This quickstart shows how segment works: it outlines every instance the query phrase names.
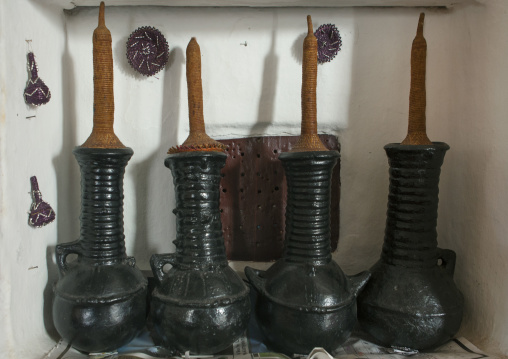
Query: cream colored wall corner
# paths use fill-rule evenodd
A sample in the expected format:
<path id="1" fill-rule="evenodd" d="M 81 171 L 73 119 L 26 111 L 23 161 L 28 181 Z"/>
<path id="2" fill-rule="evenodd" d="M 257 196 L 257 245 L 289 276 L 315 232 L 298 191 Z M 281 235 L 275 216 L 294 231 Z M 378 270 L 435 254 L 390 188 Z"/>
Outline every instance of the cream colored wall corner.
<path id="1" fill-rule="evenodd" d="M 442 75 L 432 80 L 435 88 L 429 106 L 435 103 L 442 103 L 441 111 L 432 113 L 437 123 L 437 129 L 451 146 L 442 171 L 438 239 L 442 247 L 452 247 L 457 253 L 456 280 L 466 299 L 463 333 L 480 347 L 494 354 L 508 356 L 508 260 L 508 189 L 508 143 L 505 138 L 508 131 L 508 71 L 506 63 L 508 56 L 508 2 L 500 0 L 480 1 L 478 5 L 457 9 L 444 31 L 450 36 L 449 46 L 442 44 L 437 50 L 448 55 L 447 63 L 435 62 L 442 70 Z"/>

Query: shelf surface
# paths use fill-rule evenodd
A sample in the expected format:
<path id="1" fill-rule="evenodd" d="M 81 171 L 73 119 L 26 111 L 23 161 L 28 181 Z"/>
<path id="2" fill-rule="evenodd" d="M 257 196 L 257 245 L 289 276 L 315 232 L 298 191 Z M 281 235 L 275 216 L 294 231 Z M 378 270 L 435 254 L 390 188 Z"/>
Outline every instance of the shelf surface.
<path id="1" fill-rule="evenodd" d="M 364 6 L 387 7 L 391 6 L 412 7 L 451 7 L 458 4 L 470 3 L 474 0 L 313 0 L 213 0 L 109 0 L 105 2 L 107 6 L 169 6 L 180 7 L 184 6 L 191 7 L 359 7 Z M 64 9 L 72 9 L 79 6 L 99 6 L 100 0 L 40 0 L 49 4 L 56 4 L 60 6 Z"/>

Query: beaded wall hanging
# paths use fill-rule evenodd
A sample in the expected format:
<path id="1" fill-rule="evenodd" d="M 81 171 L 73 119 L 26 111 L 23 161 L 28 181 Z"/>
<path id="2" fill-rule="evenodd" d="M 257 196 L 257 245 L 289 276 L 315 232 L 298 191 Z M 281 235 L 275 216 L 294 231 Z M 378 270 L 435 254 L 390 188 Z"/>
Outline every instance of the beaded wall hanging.
<path id="1" fill-rule="evenodd" d="M 321 63 L 330 62 L 337 54 L 340 50 L 342 45 L 342 40 L 339 32 L 337 28 L 332 24 L 325 24 L 320 26 L 314 33 L 317 39 L 318 43 L 318 62 Z"/>
<path id="2" fill-rule="evenodd" d="M 146 76 L 152 76 L 163 69 L 169 58 L 169 49 L 167 41 L 160 31 L 155 28 L 147 26 L 139 28 L 132 32 L 127 42 L 127 51 L 126 55 L 129 63 L 133 69 Z"/>
<path id="3" fill-rule="evenodd" d="M 29 217 L 28 222 L 30 226 L 34 227 L 39 228 L 48 224 L 54 221 L 56 216 L 55 212 L 50 205 L 46 202 L 42 200 L 42 196 L 38 186 L 38 182 L 36 176 L 32 176 L 30 179 L 31 185 L 31 192 L 33 201 L 30 208 Z"/>
<path id="4" fill-rule="evenodd" d="M 35 106 L 39 106 L 48 103 L 51 97 L 51 94 L 48 87 L 42 80 L 38 75 L 37 65 L 35 61 L 35 57 L 33 52 L 29 52 L 27 56 L 28 60 L 28 70 L 30 77 L 25 88 L 24 93 L 24 99 L 27 104 Z"/>

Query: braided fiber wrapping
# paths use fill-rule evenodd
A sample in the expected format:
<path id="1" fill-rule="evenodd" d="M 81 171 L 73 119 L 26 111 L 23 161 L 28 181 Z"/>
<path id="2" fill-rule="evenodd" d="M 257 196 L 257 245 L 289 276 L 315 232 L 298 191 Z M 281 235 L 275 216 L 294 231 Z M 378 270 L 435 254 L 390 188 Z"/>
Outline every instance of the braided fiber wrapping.
<path id="1" fill-rule="evenodd" d="M 218 142 L 209 137 L 205 131 L 205 127 L 203 111 L 203 96 L 201 74 L 201 54 L 199 45 L 193 36 L 188 45 L 186 51 L 186 73 L 188 92 L 189 120 L 190 132 L 188 137 L 181 146 L 171 148 L 167 153 L 174 153 L 200 150 L 201 148 L 205 151 L 217 151 L 222 152 L 226 146 Z"/>
<path id="2" fill-rule="evenodd" d="M 317 134 L 317 118 L 316 95 L 318 50 L 317 39 L 313 33 L 312 23 L 310 15 L 307 17 L 308 29 L 308 34 L 304 40 L 303 51 L 302 80 L 302 89 L 301 93 L 302 109 L 301 135 L 297 143 L 290 152 L 317 151 L 328 151 L 320 140 Z"/>
<path id="3" fill-rule="evenodd" d="M 408 133 L 402 144 L 405 145 L 433 145 L 427 136 L 426 131 L 426 88 L 425 84 L 426 78 L 426 67 L 427 45 L 426 41 L 423 35 L 424 13 L 421 12 L 416 35 L 412 43 L 411 58 L 411 79 L 409 103 L 409 110 Z"/>
<path id="4" fill-rule="evenodd" d="M 91 134 L 82 147 L 93 148 L 125 148 L 114 132 L 113 126 L 114 118 L 113 70 L 113 64 L 112 49 L 111 45 L 112 41 L 111 34 L 105 25 L 104 11 L 105 7 L 104 2 L 101 2 L 99 13 L 99 18 L 98 25 L 93 34 L 93 56 L 94 78 L 94 108 L 93 129 Z"/>

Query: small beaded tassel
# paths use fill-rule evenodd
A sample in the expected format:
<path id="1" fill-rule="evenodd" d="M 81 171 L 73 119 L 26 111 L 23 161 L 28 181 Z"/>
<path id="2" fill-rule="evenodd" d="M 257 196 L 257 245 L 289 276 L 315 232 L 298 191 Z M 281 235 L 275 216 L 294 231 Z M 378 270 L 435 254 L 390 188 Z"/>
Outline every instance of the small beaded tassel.
<path id="1" fill-rule="evenodd" d="M 51 94 L 47 85 L 38 77 L 38 73 L 37 66 L 33 52 L 29 52 L 27 56 L 28 60 L 28 69 L 30 73 L 30 77 L 25 88 L 24 93 L 25 102 L 30 105 L 38 106 L 48 103 L 51 97 Z"/>
<path id="2" fill-rule="evenodd" d="M 36 176 L 32 176 L 30 179 L 31 185 L 31 192 L 33 200 L 30 208 L 29 217 L 28 223 L 33 227 L 39 228 L 48 224 L 55 220 L 55 212 L 50 205 L 46 202 L 42 200 L 42 196 L 38 186 L 38 182 Z"/>

